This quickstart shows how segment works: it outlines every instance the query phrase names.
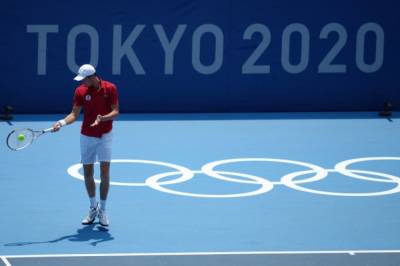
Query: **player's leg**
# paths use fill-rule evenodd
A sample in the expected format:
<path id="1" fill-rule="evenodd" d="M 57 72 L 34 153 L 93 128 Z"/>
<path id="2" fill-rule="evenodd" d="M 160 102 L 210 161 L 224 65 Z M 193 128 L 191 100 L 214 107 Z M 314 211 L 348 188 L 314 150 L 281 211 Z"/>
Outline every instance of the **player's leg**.
<path id="1" fill-rule="evenodd" d="M 108 195 L 110 184 L 110 170 L 112 138 L 112 132 L 104 134 L 100 140 L 100 142 L 97 148 L 97 155 L 100 162 L 100 176 L 101 180 L 100 187 L 100 203 L 99 218 L 100 224 L 104 226 L 108 226 L 109 222 L 108 218 L 106 214 L 106 202 Z"/>
<path id="2" fill-rule="evenodd" d="M 96 159 L 96 148 L 98 141 L 96 138 L 89 137 L 87 136 L 81 135 L 81 161 L 83 165 L 85 185 L 87 193 L 89 197 L 90 203 L 90 208 L 87 217 L 83 219 L 82 224 L 89 224 L 93 223 L 95 219 L 98 214 L 98 205 L 96 199 L 96 187 L 94 179 L 94 163 Z"/>
<path id="3" fill-rule="evenodd" d="M 94 179 L 94 165 L 92 164 L 85 164 L 83 165 L 84 175 L 84 179 L 87 192 L 88 195 L 90 199 L 91 199 L 95 198 L 96 194 L 96 187 Z M 94 207 L 92 203 L 91 201 L 91 207 Z"/>
<path id="4" fill-rule="evenodd" d="M 107 199 L 110 183 L 110 167 L 111 157 L 112 143 L 112 139 L 113 137 L 111 131 L 110 133 L 104 134 L 103 135 L 100 139 L 99 145 L 97 147 L 97 153 L 98 159 L 100 162 L 100 176 L 101 180 L 100 187 L 100 200 L 102 201 L 106 201 Z M 105 205 L 103 206 L 104 208 L 102 209 L 105 209 Z"/>
<path id="5" fill-rule="evenodd" d="M 97 216 L 99 211 L 98 206 L 98 204 L 96 200 L 96 186 L 94 180 L 94 165 L 92 164 L 85 164 L 83 165 L 84 173 L 85 184 L 90 203 L 90 208 L 87 217 L 82 220 L 82 224 L 92 224 Z"/>
<path id="6" fill-rule="evenodd" d="M 110 183 L 110 173 L 109 175 L 110 169 L 110 162 L 109 162 L 104 161 L 100 162 L 100 174 L 101 178 L 100 189 L 100 200 L 102 201 L 106 201 L 107 199 Z M 104 208 L 105 210 L 105 206 L 104 204 Z"/>

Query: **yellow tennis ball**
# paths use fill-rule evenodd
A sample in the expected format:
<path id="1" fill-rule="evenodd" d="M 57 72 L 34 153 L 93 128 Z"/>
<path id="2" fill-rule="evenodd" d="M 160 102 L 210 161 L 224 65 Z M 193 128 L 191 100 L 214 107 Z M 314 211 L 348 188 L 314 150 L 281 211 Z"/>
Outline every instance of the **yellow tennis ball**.
<path id="1" fill-rule="evenodd" d="M 25 140 L 25 135 L 23 134 L 19 134 L 17 137 L 18 141 L 22 141 L 21 142 Z"/>

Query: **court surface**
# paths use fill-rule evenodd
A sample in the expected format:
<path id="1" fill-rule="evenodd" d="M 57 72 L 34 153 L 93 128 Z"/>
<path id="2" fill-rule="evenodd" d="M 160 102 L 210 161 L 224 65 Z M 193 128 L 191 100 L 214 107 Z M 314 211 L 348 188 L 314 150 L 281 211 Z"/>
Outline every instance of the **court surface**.
<path id="1" fill-rule="evenodd" d="M 82 226 L 80 222 L 87 212 L 89 204 L 82 179 L 79 152 L 79 122 L 64 128 L 60 132 L 42 136 L 27 149 L 16 152 L 8 150 L 4 141 L 0 148 L 0 265 L 247 265 L 353 265 L 400 265 L 400 120 L 395 116 L 391 119 L 379 118 L 376 113 L 282 113 L 278 114 L 163 114 L 121 115 L 114 125 L 113 161 L 111 172 L 112 185 L 107 206 L 111 224 L 108 230 L 98 225 Z M 49 127 L 63 115 L 17 115 L 11 123 L 0 122 L 0 138 L 4 140 L 11 129 L 29 127 L 39 129 Z"/>

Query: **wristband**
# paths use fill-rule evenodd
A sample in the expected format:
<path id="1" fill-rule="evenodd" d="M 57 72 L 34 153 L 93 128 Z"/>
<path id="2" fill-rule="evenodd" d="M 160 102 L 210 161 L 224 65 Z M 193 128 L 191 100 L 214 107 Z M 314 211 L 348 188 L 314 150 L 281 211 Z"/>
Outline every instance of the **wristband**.
<path id="1" fill-rule="evenodd" d="M 61 126 L 62 127 L 66 125 L 67 124 L 65 120 L 66 119 L 61 119 L 63 120 L 59 120 L 58 122 Z"/>

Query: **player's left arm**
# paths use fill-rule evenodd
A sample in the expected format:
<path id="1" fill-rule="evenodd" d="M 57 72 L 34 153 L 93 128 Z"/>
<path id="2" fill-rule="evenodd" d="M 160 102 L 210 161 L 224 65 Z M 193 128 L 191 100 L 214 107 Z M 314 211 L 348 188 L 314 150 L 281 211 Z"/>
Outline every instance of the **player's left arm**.
<path id="1" fill-rule="evenodd" d="M 111 112 L 105 115 L 98 115 L 97 119 L 98 117 L 99 122 L 109 121 L 110 120 L 114 120 L 119 114 L 119 105 L 118 103 L 114 105 L 111 105 Z"/>
<path id="2" fill-rule="evenodd" d="M 113 120 L 119 115 L 119 105 L 118 103 L 114 105 L 111 105 L 111 112 L 105 115 L 98 115 L 96 119 L 91 125 L 91 127 L 96 126 L 100 123 L 103 122 Z"/>
<path id="3" fill-rule="evenodd" d="M 97 126 L 99 123 L 107 121 L 114 120 L 119 114 L 119 108 L 118 91 L 116 87 L 115 86 L 111 86 L 113 87 L 110 87 L 110 102 L 111 112 L 107 113 L 109 114 L 102 115 L 98 114 L 96 119 L 91 126 Z"/>

